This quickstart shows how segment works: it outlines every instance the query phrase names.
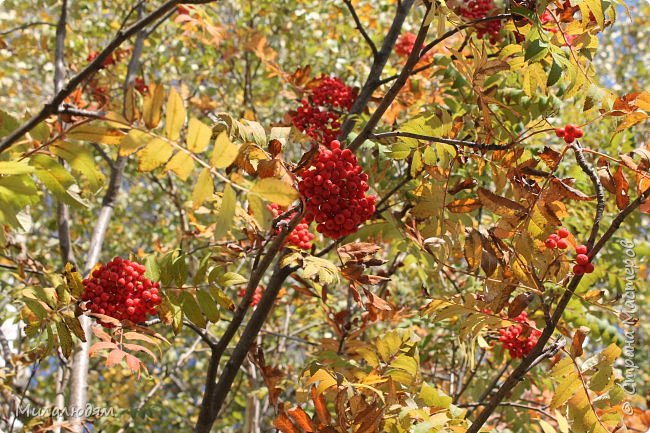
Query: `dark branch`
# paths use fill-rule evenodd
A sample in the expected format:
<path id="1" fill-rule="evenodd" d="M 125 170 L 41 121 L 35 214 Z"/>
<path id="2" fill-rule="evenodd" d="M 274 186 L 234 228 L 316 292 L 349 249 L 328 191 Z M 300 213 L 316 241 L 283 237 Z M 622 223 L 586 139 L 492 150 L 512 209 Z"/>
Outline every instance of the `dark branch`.
<path id="1" fill-rule="evenodd" d="M 597 201 L 596 212 L 591 232 L 587 242 L 587 246 L 589 250 L 592 248 L 597 237 L 600 225 L 605 208 L 605 199 L 604 190 L 598 175 L 594 170 L 587 162 L 582 151 L 582 147 L 577 143 L 573 143 L 571 147 L 575 152 L 576 161 L 585 174 L 586 173 L 594 185 L 596 194 Z"/>
<path id="2" fill-rule="evenodd" d="M 383 133 L 369 134 L 367 138 L 383 139 L 381 138 L 401 137 L 412 138 L 422 140 L 452 145 L 457 149 L 462 146 L 485 151 L 507 150 L 512 148 L 517 142 L 513 142 L 506 144 L 495 144 L 481 143 L 469 141 L 428 136 L 414 133 L 398 131 L 392 131 Z"/>
<path id="3" fill-rule="evenodd" d="M 414 3 L 414 0 L 404 0 L 398 4 L 397 11 L 390 28 L 383 41 L 381 47 L 375 56 L 366 80 L 358 96 L 350 110 L 349 115 L 341 127 L 341 131 L 338 137 L 340 141 L 345 141 L 347 137 L 354 127 L 356 122 L 355 117 L 363 112 L 366 108 L 375 90 L 379 85 L 379 80 L 399 35 L 405 20 L 410 10 Z"/>
<path id="4" fill-rule="evenodd" d="M 357 28 L 368 45 L 373 53 L 373 58 L 379 55 L 378 49 L 364 28 L 354 7 L 352 4 L 351 0 L 344 0 L 344 4 L 345 3 L 355 23 Z"/>
<path id="5" fill-rule="evenodd" d="M 430 26 L 427 22 L 429 12 L 431 8 L 430 4 L 426 2 L 426 12 L 415 41 L 413 49 L 408 58 L 398 78 L 384 96 L 381 102 L 368 121 L 360 133 L 348 146 L 354 153 L 366 139 L 371 134 L 381 118 L 390 106 L 409 77 L 411 72 L 419 60 L 419 52 L 422 47 Z"/>

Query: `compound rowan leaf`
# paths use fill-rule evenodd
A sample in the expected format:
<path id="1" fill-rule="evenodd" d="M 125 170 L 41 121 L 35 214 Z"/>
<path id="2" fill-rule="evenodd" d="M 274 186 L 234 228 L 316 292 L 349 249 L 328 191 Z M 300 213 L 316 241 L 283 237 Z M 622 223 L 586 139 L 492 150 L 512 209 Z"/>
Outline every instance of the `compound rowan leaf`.
<path id="1" fill-rule="evenodd" d="M 88 123 L 70 129 L 66 134 L 67 138 L 75 140 L 111 145 L 119 145 L 124 134 L 121 132 L 109 128 L 98 126 Z"/>
<path id="2" fill-rule="evenodd" d="M 518 203 L 504 197 L 496 195 L 490 191 L 483 188 L 479 188 L 478 193 L 481 204 L 496 214 L 503 216 L 512 216 L 526 212 L 526 208 Z"/>
<path id="3" fill-rule="evenodd" d="M 144 96 L 143 107 L 143 119 L 147 128 L 152 129 L 156 128 L 160 122 L 161 118 L 165 94 L 163 86 L 153 83 L 149 84 L 149 92 Z"/>
<path id="4" fill-rule="evenodd" d="M 290 206 L 299 196 L 298 192 L 291 184 L 275 178 L 264 178 L 255 183 L 256 184 L 251 188 L 250 193 L 258 196 L 269 202 L 276 203 L 281 206 Z"/>
<path id="5" fill-rule="evenodd" d="M 211 174 L 209 169 L 205 168 L 200 172 L 195 185 L 192 192 L 192 205 L 193 209 L 197 209 L 210 197 L 214 194 L 214 182 Z"/>
<path id="6" fill-rule="evenodd" d="M 138 170 L 142 172 L 148 172 L 160 167 L 163 163 L 167 162 L 173 153 L 172 145 L 160 138 L 155 138 L 147 143 L 145 147 L 137 153 L 138 159 Z"/>
<path id="7" fill-rule="evenodd" d="M 477 209 L 481 207 L 481 203 L 478 199 L 472 198 L 460 198 L 462 199 L 457 199 L 447 204 L 446 207 L 450 212 L 455 213 L 467 213 Z"/>
<path id="8" fill-rule="evenodd" d="M 204 151 L 208 147 L 212 133 L 212 129 L 199 120 L 192 117 L 188 123 L 187 140 L 186 139 L 188 150 L 194 153 L 199 153 Z"/>
<path id="9" fill-rule="evenodd" d="M 235 191 L 233 189 L 229 184 L 226 184 L 222 196 L 221 206 L 219 212 L 219 214 L 215 223 L 215 229 L 214 236 L 217 240 L 222 237 L 227 233 L 231 226 L 235 215 L 236 206 L 237 204 Z"/>
<path id="10" fill-rule="evenodd" d="M 183 151 L 178 151 L 168 162 L 165 167 L 164 172 L 173 171 L 181 180 L 185 181 L 190 175 L 194 169 L 195 165 L 194 161 L 191 155 Z"/>
<path id="11" fill-rule="evenodd" d="M 222 131 L 216 138 L 210 161 L 211 165 L 216 168 L 225 168 L 231 165 L 236 160 L 239 153 L 239 146 L 235 145 L 230 139 L 226 131 Z"/>
<path id="12" fill-rule="evenodd" d="M 186 112 L 182 98 L 176 89 L 172 87 L 167 101 L 166 112 L 165 133 L 168 139 L 176 141 L 178 139 L 186 118 Z"/>

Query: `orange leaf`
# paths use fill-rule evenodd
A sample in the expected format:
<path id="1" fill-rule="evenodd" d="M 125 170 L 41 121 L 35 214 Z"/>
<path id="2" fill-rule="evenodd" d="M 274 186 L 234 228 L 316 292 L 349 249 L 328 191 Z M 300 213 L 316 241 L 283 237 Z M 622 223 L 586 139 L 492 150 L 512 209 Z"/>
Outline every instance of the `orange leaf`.
<path id="1" fill-rule="evenodd" d="M 313 432 L 314 428 L 311 419 L 305 411 L 299 407 L 295 407 L 286 411 L 290 417 L 295 421 L 298 426 L 307 432 Z"/>
<path id="2" fill-rule="evenodd" d="M 274 426 L 278 429 L 283 433 L 301 433 L 299 429 L 294 425 L 290 419 L 282 409 L 274 421 Z"/>
<path id="3" fill-rule="evenodd" d="M 331 416 L 327 408 L 325 400 L 323 396 L 318 394 L 315 385 L 311 389 L 311 396 L 320 425 L 330 425 L 331 421 Z"/>
<path id="4" fill-rule="evenodd" d="M 107 367 L 111 367 L 117 364 L 119 364 L 126 354 L 124 351 L 117 349 L 113 349 L 109 354 L 106 361 L 106 365 Z"/>
<path id="5" fill-rule="evenodd" d="M 450 212 L 455 213 L 467 213 L 477 209 L 481 206 L 481 202 L 475 198 L 463 198 L 461 199 L 457 199 L 447 204 L 446 207 Z"/>

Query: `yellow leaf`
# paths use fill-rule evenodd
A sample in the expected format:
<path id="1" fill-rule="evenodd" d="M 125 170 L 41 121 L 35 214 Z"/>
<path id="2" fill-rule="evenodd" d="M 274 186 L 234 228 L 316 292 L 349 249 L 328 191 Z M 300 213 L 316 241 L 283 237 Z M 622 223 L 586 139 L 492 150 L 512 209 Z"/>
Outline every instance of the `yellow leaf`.
<path id="1" fill-rule="evenodd" d="M 148 143 L 142 150 L 138 152 L 138 170 L 145 172 L 151 171 L 157 168 L 168 160 L 171 156 L 173 152 L 172 146 L 162 139 L 156 138 Z"/>
<path id="2" fill-rule="evenodd" d="M 316 391 L 319 395 L 329 388 L 337 385 L 337 381 L 330 373 L 323 369 L 320 369 L 314 373 L 307 382 L 307 385 L 310 385 L 316 382 L 319 382 Z"/>
<path id="3" fill-rule="evenodd" d="M 121 132 L 107 128 L 93 125 L 91 124 L 83 124 L 72 129 L 66 134 L 68 138 L 76 140 L 112 145 L 120 144 L 123 136 Z"/>
<path id="4" fill-rule="evenodd" d="M 187 179 L 192 172 L 194 168 L 194 162 L 191 156 L 185 152 L 180 151 L 174 155 L 174 156 L 167 164 L 165 168 L 165 172 L 172 171 L 181 179 L 184 181 Z"/>
<path id="5" fill-rule="evenodd" d="M 639 123 L 648 118 L 648 114 L 642 112 L 633 112 L 625 116 L 622 122 L 621 122 L 615 132 L 619 132 L 623 130 L 631 127 Z"/>
<path id="6" fill-rule="evenodd" d="M 230 166 L 235 160 L 239 152 L 239 147 L 232 143 L 226 132 L 224 131 L 217 136 L 210 162 L 216 168 L 224 168 Z"/>
<path id="7" fill-rule="evenodd" d="M 165 131 L 167 137 L 171 140 L 176 140 L 180 137 L 180 132 L 184 124 L 186 116 L 186 112 L 184 107 L 183 100 L 175 88 L 172 88 L 167 101 Z"/>
<path id="8" fill-rule="evenodd" d="M 156 128 L 160 122 L 161 118 L 164 99 L 164 88 L 160 85 L 153 83 L 149 85 L 149 92 L 144 96 L 143 111 L 143 119 L 147 128 L 152 129 Z"/>
<path id="9" fill-rule="evenodd" d="M 278 179 L 272 178 L 264 178 L 256 183 L 250 191 L 251 194 L 257 195 L 266 200 L 273 203 L 276 203 L 281 206 L 290 206 L 299 196 L 298 191 L 289 184 Z"/>
<path id="10" fill-rule="evenodd" d="M 643 92 L 637 97 L 636 101 L 635 101 L 638 108 L 643 110 L 650 111 L 650 93 L 648 92 Z"/>
<path id="11" fill-rule="evenodd" d="M 222 237 L 227 233 L 231 226 L 234 218 L 237 204 L 236 199 L 236 194 L 230 184 L 226 184 L 223 193 L 221 207 L 215 225 L 214 238 L 218 239 Z"/>
<path id="12" fill-rule="evenodd" d="M 593 14 L 599 26 L 604 30 L 604 15 L 602 7 L 602 3 L 601 0 L 584 0 L 584 1 L 588 8 Z"/>
<path id="13" fill-rule="evenodd" d="M 141 130 L 133 129 L 127 135 L 123 136 L 121 142 L 120 141 L 119 154 L 121 156 L 127 156 L 137 151 L 141 147 L 145 145 L 150 142 L 153 138 L 152 136 Z"/>
<path id="14" fill-rule="evenodd" d="M 194 187 L 192 194 L 193 209 L 198 209 L 204 201 L 214 193 L 214 183 L 210 171 L 205 167 L 201 172 Z"/>
<path id="15" fill-rule="evenodd" d="M 31 173 L 35 171 L 34 167 L 30 166 L 26 160 L 21 161 L 0 161 L 0 175 L 17 175 Z"/>
<path id="16" fill-rule="evenodd" d="M 550 403 L 550 407 L 554 409 L 561 407 L 568 399 L 572 397 L 575 392 L 582 386 L 582 382 L 577 372 L 573 371 L 568 374 L 566 378 L 559 383 Z"/>
<path id="17" fill-rule="evenodd" d="M 547 422 L 541 419 L 538 421 L 543 432 L 544 433 L 557 433 L 557 432 L 553 426 Z"/>
<path id="18" fill-rule="evenodd" d="M 195 153 L 199 153 L 205 150 L 209 144 L 212 132 L 212 129 L 196 118 L 191 118 L 189 122 L 187 136 L 187 146 L 189 150 Z"/>

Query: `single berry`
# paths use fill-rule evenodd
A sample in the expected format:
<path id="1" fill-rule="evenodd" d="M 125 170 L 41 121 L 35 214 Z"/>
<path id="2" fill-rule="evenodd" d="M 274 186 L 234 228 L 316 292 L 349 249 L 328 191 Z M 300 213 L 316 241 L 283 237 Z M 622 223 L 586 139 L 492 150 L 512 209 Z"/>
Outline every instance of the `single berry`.
<path id="1" fill-rule="evenodd" d="M 584 265 L 584 270 L 586 274 L 591 274 L 594 270 L 595 268 L 593 263 L 588 263 Z"/>
<path id="2" fill-rule="evenodd" d="M 555 131 L 556 136 L 561 138 L 564 137 L 565 132 L 564 128 L 556 128 Z"/>
<path id="3" fill-rule="evenodd" d="M 574 274 L 579 276 L 584 274 L 586 269 L 584 265 L 576 264 L 573 268 L 573 272 Z"/>
<path id="4" fill-rule="evenodd" d="M 566 134 L 573 135 L 571 136 L 575 135 L 576 129 L 577 129 L 575 125 L 571 124 L 567 124 L 564 129 Z"/>
<path id="5" fill-rule="evenodd" d="M 563 250 L 567 248 L 568 246 L 568 242 L 564 239 L 559 239 L 561 240 L 557 241 L 557 246 L 558 248 Z"/>
<path id="6" fill-rule="evenodd" d="M 588 262 L 589 264 L 589 257 L 585 254 L 578 254 L 576 258 L 576 263 L 580 265 L 586 265 Z"/>
<path id="7" fill-rule="evenodd" d="M 582 128 L 576 128 L 576 130 L 574 136 L 576 138 L 580 138 L 584 136 L 584 132 Z"/>
<path id="8" fill-rule="evenodd" d="M 557 247 L 557 242 L 554 240 L 549 238 L 549 239 L 546 240 L 545 245 L 547 248 L 552 249 L 553 249 Z"/>
<path id="9" fill-rule="evenodd" d="M 567 238 L 569 235 L 569 230 L 563 227 L 558 230 L 557 231 L 558 236 L 561 238 Z"/>
<path id="10" fill-rule="evenodd" d="M 583 245 L 580 245 L 576 247 L 576 253 L 579 254 L 587 254 L 588 251 L 587 246 Z"/>
<path id="11" fill-rule="evenodd" d="M 550 239 L 554 239 L 553 240 L 557 241 L 561 238 L 555 233 L 548 235 L 549 240 Z"/>

